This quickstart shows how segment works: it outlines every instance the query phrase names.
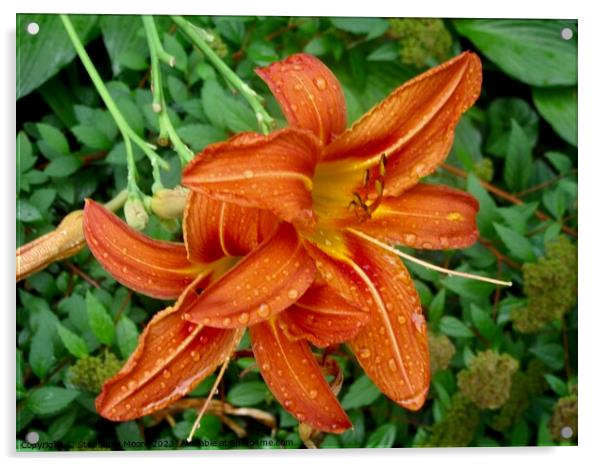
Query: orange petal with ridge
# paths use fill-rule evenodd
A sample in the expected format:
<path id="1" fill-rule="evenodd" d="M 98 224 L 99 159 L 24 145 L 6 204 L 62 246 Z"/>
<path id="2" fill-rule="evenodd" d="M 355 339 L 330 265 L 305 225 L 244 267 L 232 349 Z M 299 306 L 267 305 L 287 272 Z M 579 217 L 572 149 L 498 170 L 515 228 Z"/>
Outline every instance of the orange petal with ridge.
<path id="1" fill-rule="evenodd" d="M 323 144 L 327 144 L 336 136 L 345 130 L 347 122 L 346 103 L 343 91 L 338 80 L 325 64 L 315 57 L 307 54 L 295 54 L 283 60 L 255 70 L 268 86 L 279 103 L 290 126 L 309 130 L 313 132 Z"/>
<path id="2" fill-rule="evenodd" d="M 174 306 L 167 308 L 155 315 L 146 327 L 139 339 L 137 347 L 119 373 L 105 383 L 101 393 L 96 400 L 96 409 L 101 416 L 114 421 L 125 421 L 143 416 L 163 408 L 190 392 L 200 381 L 212 374 L 214 370 L 228 358 L 239 342 L 244 330 L 228 330 L 206 327 L 186 321 L 183 316 L 187 309 L 198 297 L 195 289 L 204 284 L 200 280 L 191 285 Z"/>
<path id="3" fill-rule="evenodd" d="M 480 94 L 482 76 L 480 59 L 475 53 L 465 52 L 456 57 L 414 78 L 397 89 L 363 116 L 344 133 L 325 148 L 323 160 L 329 162 L 320 167 L 319 172 L 335 174 L 356 170 L 360 174 L 371 167 L 375 176 L 382 154 L 386 155 L 387 163 L 384 187 L 385 196 L 395 196 L 417 183 L 419 179 L 433 172 L 446 157 L 453 142 L 454 129 L 462 113 L 472 106 Z"/>
<path id="4" fill-rule="evenodd" d="M 426 323 L 422 313 L 419 297 L 406 268 L 398 257 L 371 244 L 355 238 L 349 238 L 348 243 L 352 259 L 356 270 L 362 277 L 372 296 L 374 302 L 371 317 L 367 324 L 363 326 L 357 336 L 348 343 L 365 372 L 384 394 L 405 408 L 412 410 L 419 410 L 426 400 L 430 381 L 429 353 Z"/>
<path id="5" fill-rule="evenodd" d="M 190 321 L 219 328 L 232 328 L 245 327 L 267 319 L 285 309 L 298 300 L 314 281 L 315 269 L 312 259 L 306 252 L 293 226 L 287 223 L 281 223 L 271 237 L 266 240 L 228 271 L 225 275 L 208 287 L 189 311 L 186 318 Z"/>
<path id="6" fill-rule="evenodd" d="M 224 142 L 211 145 L 193 159 L 183 170 L 182 184 L 189 188 L 206 194 L 215 200 L 235 203 L 243 207 L 253 207 L 269 210 L 282 219 L 306 228 L 314 224 L 312 209 L 312 179 L 319 151 L 318 141 L 310 132 L 289 128 L 265 136 L 253 133 L 242 133 Z"/>
<path id="7" fill-rule="evenodd" d="M 95 257 L 108 272 L 118 281 L 127 287 L 146 295 L 161 299 L 177 298 L 187 286 L 199 275 L 206 275 L 211 270 L 208 266 L 192 263 L 188 260 L 185 246 L 182 244 L 152 239 L 131 228 L 118 217 L 96 202 L 87 198 L 84 210 L 83 221 L 83 229 L 88 246 Z"/>
<path id="8" fill-rule="evenodd" d="M 277 223 L 276 217 L 267 210 L 245 207 L 241 207 L 236 204 L 213 200 L 204 194 L 191 191 L 188 196 L 184 216 L 183 225 L 184 237 L 189 259 L 194 262 L 210 262 L 225 256 L 244 256 L 259 245 L 264 239 L 272 233 Z"/>
<path id="9" fill-rule="evenodd" d="M 344 342 L 351 339 L 359 332 L 361 327 L 368 321 L 370 314 L 352 305 L 344 299 L 329 286 L 325 284 L 313 284 L 297 302 L 279 316 L 278 323 L 287 336 L 292 340 L 306 339 L 316 346 L 323 347 Z"/>
<path id="10" fill-rule="evenodd" d="M 418 184 L 399 196 L 384 198 L 370 219 L 350 226 L 375 238 L 392 245 L 401 244 L 415 248 L 432 249 L 449 249 L 469 247 L 478 239 L 476 217 L 479 207 L 478 201 L 471 195 L 462 191 L 441 185 Z"/>
<path id="11" fill-rule="evenodd" d="M 299 420 L 320 431 L 340 433 L 352 426 L 347 416 L 323 375 L 320 367 L 317 363 L 308 343 L 303 340 L 290 340 L 275 321 L 277 317 L 250 327 L 250 333 L 254 355 L 264 380 L 276 398 L 284 408 Z"/>

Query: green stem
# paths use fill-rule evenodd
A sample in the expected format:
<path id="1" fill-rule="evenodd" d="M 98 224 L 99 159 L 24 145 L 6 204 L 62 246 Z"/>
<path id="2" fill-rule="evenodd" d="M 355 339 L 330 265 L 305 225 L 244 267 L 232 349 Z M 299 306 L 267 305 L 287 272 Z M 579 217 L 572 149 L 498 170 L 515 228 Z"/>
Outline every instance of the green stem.
<path id="1" fill-rule="evenodd" d="M 105 208 L 113 212 L 114 212 L 121 208 L 125 203 L 128 197 L 128 189 L 123 189 L 125 190 L 120 191 L 116 196 L 109 201 L 104 204 Z"/>
<path id="2" fill-rule="evenodd" d="M 194 25 L 186 20 L 181 16 L 171 16 L 172 19 L 190 39 L 206 56 L 213 65 L 233 87 L 241 93 L 255 113 L 257 121 L 263 133 L 266 135 L 274 124 L 274 120 L 265 109 L 263 106 L 263 99 L 243 81 L 238 76 L 213 50 L 207 42 L 211 42 L 214 36 L 201 28 Z"/>
<path id="3" fill-rule="evenodd" d="M 166 53 L 161 44 L 154 20 L 152 16 L 143 16 L 142 19 L 147 39 L 151 60 L 151 78 L 153 94 L 153 111 L 159 114 L 159 124 L 160 128 L 159 137 L 159 143 L 166 142 L 167 139 L 171 140 L 174 149 L 178 154 L 183 165 L 187 164 L 194 156 L 193 152 L 186 146 L 177 133 L 169 117 L 163 91 L 162 78 L 160 67 L 161 54 L 168 55 L 167 63 L 173 66 L 175 63 L 175 59 Z"/>
<path id="4" fill-rule="evenodd" d="M 125 119 L 114 101 L 81 42 L 68 16 L 62 13 L 60 17 L 67 33 L 79 57 L 95 87 L 113 118 L 124 140 L 125 146 L 128 171 L 128 191 L 134 195 L 139 195 L 140 191 L 136 182 L 136 167 L 131 144 L 133 142 L 142 150 L 149 159 L 153 168 L 153 175 L 155 179 L 155 185 L 161 185 L 159 168 L 169 169 L 169 164 L 160 158 L 154 151 L 150 145 L 134 132 Z"/>

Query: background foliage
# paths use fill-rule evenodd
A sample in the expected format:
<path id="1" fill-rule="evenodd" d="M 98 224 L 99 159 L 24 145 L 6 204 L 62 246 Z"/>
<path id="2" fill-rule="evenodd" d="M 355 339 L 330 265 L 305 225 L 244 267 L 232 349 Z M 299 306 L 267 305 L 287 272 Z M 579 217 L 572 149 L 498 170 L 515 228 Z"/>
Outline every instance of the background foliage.
<path id="1" fill-rule="evenodd" d="M 333 352 L 346 377 L 340 397 L 356 428 L 340 436 L 327 435 L 319 439 L 322 447 L 550 445 L 577 443 L 577 372 L 576 241 L 577 219 L 577 23 L 572 21 L 516 20 L 454 20 L 314 18 L 198 17 L 189 19 L 215 32 L 214 49 L 243 79 L 267 98 L 268 111 L 283 123 L 277 104 L 252 70 L 302 50 L 318 56 L 330 66 L 344 85 L 350 123 L 403 81 L 467 48 L 478 51 L 484 63 L 484 86 L 479 102 L 461 119 L 448 165 L 429 178 L 470 191 L 480 201 L 479 226 L 482 239 L 474 246 L 463 251 L 419 253 L 433 263 L 514 281 L 510 289 L 445 276 L 410 265 L 428 318 L 434 372 L 429 400 L 421 411 L 411 414 L 381 396 L 343 347 Z M 191 408 L 127 423 L 112 423 L 97 416 L 93 402 L 103 380 L 115 372 L 132 351 L 145 322 L 164 304 L 133 293 L 115 282 L 86 250 L 17 284 L 17 449 L 190 448 L 184 440 L 197 413 Z M 49 231 L 70 211 L 81 208 L 85 196 L 106 202 L 126 185 L 125 151 L 115 125 L 87 76 L 57 16 L 19 15 L 17 27 L 17 242 L 21 245 Z M 254 114 L 166 16 L 155 18 L 165 49 L 176 58 L 175 68 L 162 67 L 170 118 L 184 142 L 195 152 L 240 130 L 258 130 Z M 151 106 L 148 48 L 139 16 L 72 16 L 73 23 L 110 92 L 131 127 L 147 141 L 156 141 L 159 125 Z M 250 359 L 242 357 L 229 367 L 217 398 L 233 406 L 257 408 L 259 415 L 205 415 L 197 439 L 227 442 L 237 440 L 235 421 L 244 444 L 259 448 L 281 447 L 266 440 L 286 441 L 286 447 L 301 447 L 296 421 L 275 402 Z M 161 239 L 180 239 L 180 226 L 151 217 L 145 233 Z M 178 185 L 180 165 L 174 150 L 161 148 L 161 154 L 172 166 L 162 177 L 167 187 Z M 149 162 L 136 150 L 141 189 L 149 194 L 152 177 Z M 208 393 L 213 377 L 200 384 L 190 397 L 201 398 Z M 29 432 L 38 433 L 43 446 L 23 442 Z M 41 26 L 36 38 L 25 33 L 32 20 Z M 573 31 L 569 41 L 560 36 L 564 27 Z M 225 442 L 204 448 L 225 448 Z"/>

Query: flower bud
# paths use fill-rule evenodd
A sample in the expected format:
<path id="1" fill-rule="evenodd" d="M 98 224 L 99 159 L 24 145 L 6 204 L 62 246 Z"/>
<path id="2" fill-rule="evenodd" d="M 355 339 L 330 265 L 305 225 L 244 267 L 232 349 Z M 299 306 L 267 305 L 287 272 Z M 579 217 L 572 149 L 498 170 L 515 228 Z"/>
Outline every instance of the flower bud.
<path id="1" fill-rule="evenodd" d="M 137 230 L 143 230 L 146 226 L 148 222 L 149 218 L 143 203 L 141 199 L 137 197 L 130 197 L 126 202 L 124 208 L 124 212 L 126 221 L 128 225 Z"/>
<path id="2" fill-rule="evenodd" d="M 172 219 L 181 218 L 184 210 L 188 193 L 187 189 L 181 187 L 177 187 L 173 189 L 159 189 L 153 196 L 151 202 L 151 208 L 156 215 L 163 219 Z"/>

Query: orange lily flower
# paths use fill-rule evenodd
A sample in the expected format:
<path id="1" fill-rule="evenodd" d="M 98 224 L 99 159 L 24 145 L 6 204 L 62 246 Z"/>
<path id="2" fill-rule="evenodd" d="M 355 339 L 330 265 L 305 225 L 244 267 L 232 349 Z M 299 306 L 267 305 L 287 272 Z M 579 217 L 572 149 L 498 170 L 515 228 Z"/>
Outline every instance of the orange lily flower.
<path id="1" fill-rule="evenodd" d="M 182 183 L 193 191 L 192 198 L 203 196 L 242 207 L 266 209 L 285 222 L 273 236 L 283 253 L 294 257 L 294 266 L 284 276 L 295 279 L 279 284 L 281 293 L 245 292 L 245 286 L 258 284 L 274 286 L 264 271 L 277 269 L 278 265 L 248 270 L 248 281 L 223 278 L 207 289 L 187 310 L 186 320 L 216 328 L 235 330 L 249 325 L 253 347 L 262 375 L 281 403 L 300 418 L 309 414 L 289 406 L 319 393 L 302 378 L 303 365 L 292 357 L 290 378 L 281 378 L 280 358 L 303 353 L 285 335 L 296 325 L 289 325 L 289 319 L 304 315 L 290 310 L 291 303 L 304 293 L 311 280 L 303 281 L 303 270 L 316 268 L 327 287 L 336 290 L 341 301 L 370 312 L 370 319 L 355 336 L 350 333 L 344 338 L 367 374 L 386 396 L 408 409 L 418 410 L 426 400 L 430 379 L 426 325 L 416 290 L 394 244 L 427 249 L 467 248 L 478 236 L 475 218 L 479 203 L 466 193 L 447 187 L 419 183 L 421 178 L 433 172 L 448 154 L 459 117 L 477 100 L 481 85 L 481 62 L 475 54 L 466 52 L 402 85 L 346 130 L 346 104 L 339 81 L 323 63 L 310 55 L 298 54 L 257 71 L 279 102 L 290 126 L 266 136 L 253 133 L 241 133 L 222 143 L 209 146 L 184 168 Z M 259 264 L 275 260 L 258 249 L 251 253 Z M 296 323 L 305 332 L 310 324 L 298 319 Z M 291 398 L 294 381 L 298 397 Z M 242 287 L 240 292 L 233 289 L 235 282 Z M 297 306 L 312 309 L 306 302 Z M 307 348 L 304 361 L 311 359 Z M 320 406 L 322 413 L 332 407 Z"/>
<path id="2" fill-rule="evenodd" d="M 105 383 L 96 403 L 97 411 L 106 418 L 122 421 L 142 416 L 164 407 L 187 393 L 228 359 L 242 336 L 250 314 L 238 313 L 237 328 L 217 328 L 189 321 L 191 309 L 197 309 L 200 296 L 210 292 L 215 306 L 230 306 L 235 309 L 259 308 L 259 316 L 268 311 L 259 301 L 288 303 L 289 310 L 282 314 L 286 326 L 275 328 L 257 326 L 253 328 L 255 356 L 263 373 L 270 367 L 266 381 L 282 404 L 300 419 L 320 430 L 340 432 L 352 426 L 326 381 L 306 339 L 321 347 L 341 342 L 356 334 L 368 318 L 368 314 L 343 300 L 328 285 L 316 279 L 313 263 L 300 246 L 294 228 L 286 223 L 280 223 L 267 211 L 215 201 L 194 193 L 188 200 L 184 217 L 185 245 L 151 239 L 132 229 L 117 217 L 93 201 L 87 201 L 84 211 L 84 233 L 91 251 L 103 266 L 121 283 L 146 295 L 166 299 L 179 297 L 177 302 L 154 316 L 145 329 L 134 352 L 119 373 Z"/>

